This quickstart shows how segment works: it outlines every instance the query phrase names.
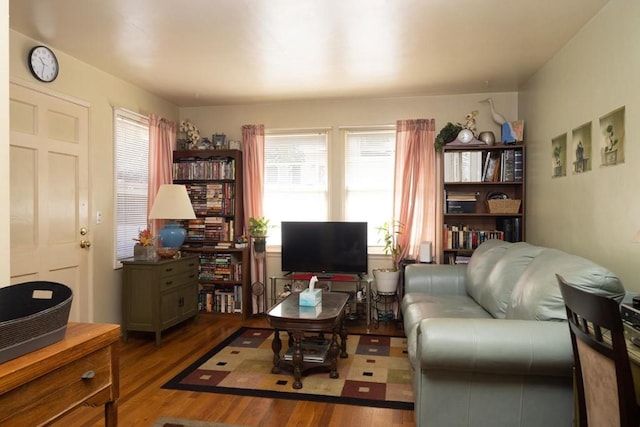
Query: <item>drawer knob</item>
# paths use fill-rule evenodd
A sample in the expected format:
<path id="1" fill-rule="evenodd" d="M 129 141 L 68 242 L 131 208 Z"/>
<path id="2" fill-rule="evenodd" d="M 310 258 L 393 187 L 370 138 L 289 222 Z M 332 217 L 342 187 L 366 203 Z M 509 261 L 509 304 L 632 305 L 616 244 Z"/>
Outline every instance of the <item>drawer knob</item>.
<path id="1" fill-rule="evenodd" d="M 82 374 L 81 378 L 84 380 L 89 380 L 94 378 L 95 376 L 95 372 L 91 370 L 89 370 Z"/>

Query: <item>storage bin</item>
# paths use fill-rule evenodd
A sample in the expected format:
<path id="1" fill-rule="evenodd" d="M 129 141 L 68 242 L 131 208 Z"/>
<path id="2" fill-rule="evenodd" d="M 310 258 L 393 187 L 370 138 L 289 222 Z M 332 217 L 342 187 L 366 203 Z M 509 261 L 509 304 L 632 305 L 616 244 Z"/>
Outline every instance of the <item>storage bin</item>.
<path id="1" fill-rule="evenodd" d="M 520 208 L 521 200 L 517 199 L 491 199 L 487 201 L 489 213 L 498 214 L 517 214 Z"/>
<path id="2" fill-rule="evenodd" d="M 10 360 L 59 341 L 63 339 L 65 334 L 72 301 L 72 290 L 68 287 L 59 283 L 43 281 L 32 281 L 0 288 L 0 363 Z"/>

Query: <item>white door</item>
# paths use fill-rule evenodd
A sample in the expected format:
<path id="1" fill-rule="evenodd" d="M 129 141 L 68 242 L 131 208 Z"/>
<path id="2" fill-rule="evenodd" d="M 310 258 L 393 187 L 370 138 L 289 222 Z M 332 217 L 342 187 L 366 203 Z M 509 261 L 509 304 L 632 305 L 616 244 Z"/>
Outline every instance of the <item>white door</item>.
<path id="1" fill-rule="evenodd" d="M 42 279 L 62 283 L 74 290 L 69 321 L 91 321 L 93 316 L 92 301 L 92 282 L 89 276 L 90 248 L 91 232 L 88 221 L 88 105 L 15 83 L 10 84 L 10 180 L 11 284 Z"/>

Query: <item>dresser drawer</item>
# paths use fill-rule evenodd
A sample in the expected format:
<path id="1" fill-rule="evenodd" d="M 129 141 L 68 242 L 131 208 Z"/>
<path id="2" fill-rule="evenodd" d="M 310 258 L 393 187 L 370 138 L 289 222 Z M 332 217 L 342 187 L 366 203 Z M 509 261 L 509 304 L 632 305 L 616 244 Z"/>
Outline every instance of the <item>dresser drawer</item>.
<path id="1" fill-rule="evenodd" d="M 110 368 L 112 347 L 105 347 L 67 364 L 27 383 L 0 396 L 0 424 L 4 427 L 33 425 L 34 420 L 41 420 L 44 413 L 59 414 L 75 407 L 89 397 L 113 386 L 112 372 Z M 94 373 L 92 378 L 83 379 L 83 375 Z"/>
<path id="2" fill-rule="evenodd" d="M 161 293 L 172 290 L 190 283 L 197 282 L 198 278 L 198 273 L 197 269 L 192 270 L 184 273 L 162 278 L 160 282 L 160 289 Z"/>
<path id="3" fill-rule="evenodd" d="M 160 268 L 159 275 L 160 279 L 164 279 L 173 276 L 194 271 L 197 273 L 198 269 L 198 259 L 193 257 L 178 260 L 174 262 L 168 263 Z"/>

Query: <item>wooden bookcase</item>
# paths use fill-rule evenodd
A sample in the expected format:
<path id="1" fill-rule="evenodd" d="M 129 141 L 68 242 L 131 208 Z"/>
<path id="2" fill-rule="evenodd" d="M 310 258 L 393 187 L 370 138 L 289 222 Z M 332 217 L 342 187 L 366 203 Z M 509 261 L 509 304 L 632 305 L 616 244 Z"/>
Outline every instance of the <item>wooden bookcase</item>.
<path id="1" fill-rule="evenodd" d="M 444 220 L 443 263 L 465 262 L 481 242 L 489 238 L 500 238 L 510 241 L 525 241 L 526 183 L 526 164 L 525 147 L 523 143 L 473 146 L 459 145 L 445 145 L 443 162 Z M 508 201 L 488 202 L 490 196 L 507 195 Z M 519 208 L 513 210 L 519 199 Z"/>
<path id="2" fill-rule="evenodd" d="M 238 150 L 191 150 L 173 152 L 173 182 L 186 185 L 197 219 L 184 222 L 188 234 L 181 251 L 199 254 L 200 261 L 199 282 L 200 286 L 199 299 L 199 308 L 201 313 L 241 313 L 246 320 L 251 312 L 250 267 L 249 248 L 237 248 L 234 243 L 236 238 L 243 234 L 244 220 L 243 195 L 243 165 L 242 152 Z"/>

